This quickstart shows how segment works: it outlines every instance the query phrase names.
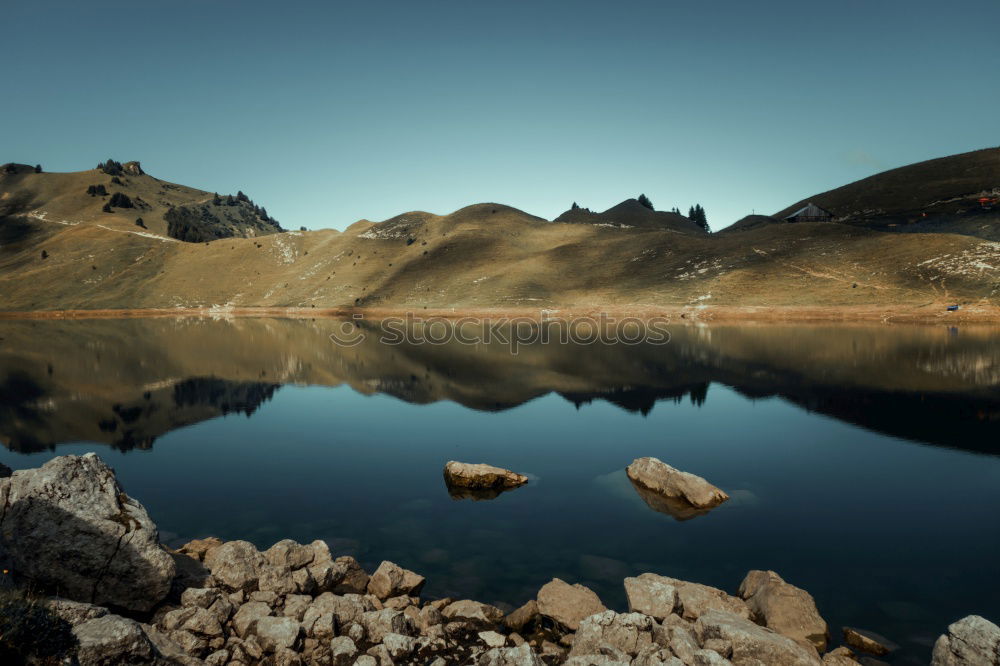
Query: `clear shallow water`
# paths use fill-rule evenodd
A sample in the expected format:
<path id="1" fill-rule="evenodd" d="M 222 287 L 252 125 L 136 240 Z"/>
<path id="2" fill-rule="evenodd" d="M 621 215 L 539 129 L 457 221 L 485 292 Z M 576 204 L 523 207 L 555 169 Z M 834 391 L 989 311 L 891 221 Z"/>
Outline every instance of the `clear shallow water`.
<path id="1" fill-rule="evenodd" d="M 335 551 L 356 555 L 370 569 L 387 558 L 428 576 L 427 592 L 518 606 L 554 576 L 589 585 L 612 607 L 625 608 L 622 577 L 650 571 L 718 586 L 732 593 L 750 568 L 771 569 L 813 594 L 836 639 L 844 623 L 875 630 L 903 645 L 896 663 L 926 663 L 932 642 L 950 622 L 972 612 L 1000 621 L 1000 503 L 1000 332 L 983 329 L 827 327 L 724 327 L 675 329 L 671 344 L 653 347 L 535 346 L 514 356 L 502 346 L 448 347 L 364 345 L 338 348 L 327 337 L 334 322 L 274 320 L 151 320 L 147 321 L 0 322 L 0 461 L 14 468 L 35 467 L 54 455 L 95 450 L 114 466 L 125 489 L 147 507 L 168 544 L 206 535 L 247 539 L 264 548 L 280 538 L 328 540 Z M 637 457 L 650 455 L 707 478 L 734 498 L 707 515 L 681 522 L 649 509 L 628 482 L 623 468 Z M 532 476 L 531 484 L 490 501 L 451 500 L 441 477 L 442 466 L 451 459 L 500 465 Z"/>

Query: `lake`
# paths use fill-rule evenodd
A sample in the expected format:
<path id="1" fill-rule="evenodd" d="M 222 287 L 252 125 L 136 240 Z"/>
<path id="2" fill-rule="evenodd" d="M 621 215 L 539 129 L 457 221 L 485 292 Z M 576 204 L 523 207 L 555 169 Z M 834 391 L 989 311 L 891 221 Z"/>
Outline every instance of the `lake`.
<path id="1" fill-rule="evenodd" d="M 0 461 L 14 468 L 36 467 L 55 455 L 95 451 L 114 467 L 126 491 L 145 505 L 170 546 L 207 535 L 252 541 L 263 548 L 282 538 L 327 540 L 336 554 L 353 554 L 371 571 L 384 558 L 428 576 L 425 596 L 455 596 L 516 608 L 554 576 L 589 586 L 612 608 L 625 610 L 623 577 L 649 571 L 720 587 L 733 594 L 748 569 L 771 569 L 813 594 L 837 644 L 842 624 L 874 630 L 902 645 L 892 663 L 927 663 L 932 642 L 952 621 L 973 613 L 1000 620 L 1000 329 L 938 326 L 671 325 L 668 344 L 527 343 L 515 350 L 501 341 L 460 344 L 385 343 L 372 322 L 354 322 L 365 338 L 349 347 L 330 339 L 349 324 L 334 319 L 161 318 L 112 320 L 0 320 Z M 707 478 L 733 498 L 708 514 L 683 521 L 650 509 L 632 487 L 623 468 L 645 455 Z M 441 475 L 447 460 L 492 463 L 530 476 L 529 484 L 488 501 L 452 500 Z"/>

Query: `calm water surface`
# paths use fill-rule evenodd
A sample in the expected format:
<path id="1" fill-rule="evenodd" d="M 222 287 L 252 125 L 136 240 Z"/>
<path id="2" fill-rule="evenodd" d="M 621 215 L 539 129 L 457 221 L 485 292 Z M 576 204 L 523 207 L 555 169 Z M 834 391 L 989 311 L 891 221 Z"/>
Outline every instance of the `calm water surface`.
<path id="1" fill-rule="evenodd" d="M 554 576 L 589 586 L 611 607 L 624 610 L 623 577 L 650 570 L 735 591 L 748 569 L 771 569 L 813 594 L 837 641 L 841 624 L 876 630 L 903 645 L 894 663 L 926 663 L 933 640 L 949 623 L 972 612 L 1000 621 L 1000 330 L 970 328 L 723 326 L 675 328 L 670 344 L 659 346 L 533 345 L 514 355 L 502 344 L 470 346 L 383 345 L 370 338 L 354 348 L 337 347 L 327 337 L 337 322 L 298 320 L 157 320 L 0 323 L 0 461 L 14 468 L 36 467 L 55 455 L 96 451 L 115 468 L 126 490 L 144 504 L 171 545 L 206 535 L 249 540 L 263 548 L 282 538 L 327 540 L 338 553 L 355 555 L 370 569 L 386 558 L 427 575 L 426 595 L 468 597 L 516 607 Z M 623 468 L 639 456 L 653 456 L 705 477 L 734 498 L 709 514 L 683 522 L 651 510 L 632 489 Z M 443 482 L 441 468 L 450 459 L 499 465 L 530 475 L 529 485 L 489 501 L 452 500 Z"/>

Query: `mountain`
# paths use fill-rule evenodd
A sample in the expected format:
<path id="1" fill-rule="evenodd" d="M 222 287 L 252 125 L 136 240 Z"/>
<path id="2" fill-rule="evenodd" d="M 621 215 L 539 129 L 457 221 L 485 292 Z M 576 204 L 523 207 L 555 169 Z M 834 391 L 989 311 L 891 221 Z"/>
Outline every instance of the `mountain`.
<path id="1" fill-rule="evenodd" d="M 809 203 L 813 203 L 833 213 L 835 222 L 889 231 L 955 233 L 977 236 L 1000 241 L 1000 147 L 969 152 L 922 162 L 886 171 L 832 190 L 811 196 L 787 207 L 772 216 L 780 220 Z"/>
<path id="2" fill-rule="evenodd" d="M 251 237 L 281 232 L 280 225 L 242 193 L 220 197 L 211 193 L 163 181 L 144 173 L 139 162 L 119 163 L 109 159 L 92 170 L 70 173 L 37 172 L 32 166 L 9 163 L 0 167 L 0 217 L 32 213 L 41 220 L 69 225 L 88 224 L 120 231 L 151 233 L 190 242 L 200 242 L 229 237 Z"/>
<path id="3" fill-rule="evenodd" d="M 602 213 L 596 213 L 584 208 L 572 208 L 559 215 L 553 222 L 560 223 L 587 224 L 612 227 L 665 230 L 696 234 L 706 234 L 704 230 L 685 216 L 670 212 L 653 210 L 643 205 L 636 199 L 628 199 Z"/>
<path id="4" fill-rule="evenodd" d="M 34 173 L 34 169 L 18 167 L 0 176 L 0 311 L 213 308 L 304 308 L 318 312 L 362 308 L 385 311 L 515 309 L 619 310 L 637 314 L 686 310 L 706 315 L 728 311 L 768 318 L 793 310 L 801 316 L 859 316 L 882 319 L 892 314 L 932 318 L 945 316 L 945 305 L 962 304 L 955 317 L 1000 317 L 1000 244 L 971 235 L 948 233 L 885 233 L 862 224 L 829 222 L 755 223 L 742 232 L 707 234 L 679 215 L 652 211 L 631 200 L 598 214 L 573 209 L 551 222 L 502 204 L 479 203 L 443 216 L 415 210 L 378 223 L 362 219 L 341 232 L 329 230 L 301 232 L 223 222 L 221 232 L 234 235 L 204 242 L 182 242 L 170 211 L 202 206 L 209 220 L 197 229 L 213 233 L 222 217 L 212 194 L 133 173 L 113 177 L 101 170 L 67 174 Z M 954 178 L 961 190 L 990 181 L 991 163 L 978 159 L 950 163 L 973 165 Z M 118 190 L 143 207 L 102 209 Z M 233 208 L 252 213 L 255 205 L 236 196 Z M 89 186 L 102 183 L 109 196 L 86 194 Z M 908 187 L 922 192 L 925 183 L 912 179 Z M 149 222 L 142 229 L 133 222 L 140 215 Z"/>

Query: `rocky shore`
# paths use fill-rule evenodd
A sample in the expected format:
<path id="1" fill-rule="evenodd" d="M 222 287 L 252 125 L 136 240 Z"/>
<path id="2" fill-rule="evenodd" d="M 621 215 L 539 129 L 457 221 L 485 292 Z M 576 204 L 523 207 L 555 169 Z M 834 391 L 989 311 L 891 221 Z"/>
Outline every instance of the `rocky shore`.
<path id="1" fill-rule="evenodd" d="M 61 663 L 15 643 L 26 625 L 14 621 L 23 602 L 36 619 L 30 637 L 37 642 L 40 625 L 71 634 L 68 648 L 57 658 L 84 665 L 153 664 L 385 666 L 391 664 L 510 666 L 553 664 L 584 666 L 844 665 L 869 662 L 892 651 L 893 644 L 868 631 L 844 629 L 844 646 L 830 650 L 830 631 L 810 595 L 770 571 L 750 571 L 734 595 L 700 584 L 651 573 L 623 580 L 629 612 L 610 611 L 590 588 L 553 578 L 534 598 L 512 613 L 469 599 L 421 599 L 424 577 L 386 560 L 369 574 L 352 557 L 334 557 L 323 540 L 303 545 L 284 539 L 262 552 L 246 541 L 195 540 L 174 551 L 160 545 L 156 527 L 141 504 L 124 493 L 110 468 L 94 454 L 56 457 L 38 469 L 22 470 L 0 480 L 0 552 L 6 596 L 0 596 L 0 649 L 29 663 Z M 1000 627 L 976 615 L 954 622 L 935 644 L 932 665 L 941 666 L 1000 664 Z M 722 497 L 706 497 L 706 505 L 722 501 Z"/>

